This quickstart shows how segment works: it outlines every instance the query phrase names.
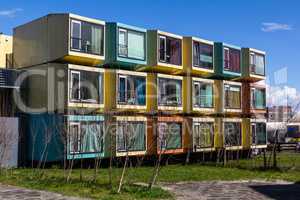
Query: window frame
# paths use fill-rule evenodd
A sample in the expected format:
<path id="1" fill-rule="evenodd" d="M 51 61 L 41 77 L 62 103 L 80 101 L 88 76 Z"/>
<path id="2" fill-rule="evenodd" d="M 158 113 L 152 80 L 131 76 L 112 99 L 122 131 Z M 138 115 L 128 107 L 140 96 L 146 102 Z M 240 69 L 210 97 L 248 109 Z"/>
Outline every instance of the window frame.
<path id="1" fill-rule="evenodd" d="M 128 104 L 128 95 L 127 97 L 128 89 L 127 85 L 128 83 L 128 75 L 118 74 L 118 104 Z M 121 83 L 120 79 L 124 79 L 125 81 L 125 87 L 124 96 L 125 94 L 124 98 L 125 98 L 124 102 L 121 102 L 121 98 L 120 94 L 121 88 L 120 89 L 121 85 L 120 83 Z"/>
<path id="2" fill-rule="evenodd" d="M 266 109 L 266 89 L 264 88 L 259 88 L 251 87 L 250 94 L 250 107 L 251 109 L 262 110 Z M 259 90 L 263 91 L 263 108 L 258 108 L 254 105 L 256 100 L 255 93 L 258 89 Z"/>
<path id="3" fill-rule="evenodd" d="M 223 58 L 224 56 L 223 60 L 224 64 L 223 65 L 223 69 L 226 71 L 231 71 L 230 66 L 230 48 L 226 47 L 223 47 Z M 228 66 L 226 66 L 226 61 L 228 62 Z M 228 52 L 228 54 L 224 53 L 227 52 Z M 225 57 L 226 54 L 226 59 Z"/>
<path id="4" fill-rule="evenodd" d="M 70 70 L 71 75 L 70 79 L 71 77 L 70 92 L 70 101 L 73 102 L 80 102 L 81 100 L 81 75 L 80 71 L 74 70 Z M 78 75 L 78 89 L 77 87 L 78 93 L 78 99 L 74 99 L 73 96 L 73 74 Z"/>
<path id="5" fill-rule="evenodd" d="M 82 40 L 81 42 L 82 38 L 82 21 L 74 19 L 71 19 L 71 44 L 70 46 L 72 51 L 82 52 L 81 51 L 81 46 L 82 46 L 81 44 Z M 78 24 L 79 24 L 79 38 L 74 38 L 77 39 L 78 39 L 79 43 L 79 49 L 73 48 L 73 44 L 72 40 L 74 39 L 73 34 L 74 26 L 73 28 L 73 23 Z"/>
<path id="6" fill-rule="evenodd" d="M 78 130 L 78 135 L 77 148 L 80 150 L 78 151 L 71 151 L 70 149 L 70 145 L 68 149 L 69 154 L 73 155 L 78 154 L 82 153 L 81 152 L 81 140 L 82 140 L 81 136 L 82 138 L 81 133 L 81 123 L 79 122 L 70 122 L 68 128 L 69 126 L 68 136 L 69 134 L 68 140 L 69 140 L 68 144 L 71 145 L 71 140 L 72 142 L 71 137 L 72 139 L 71 135 L 71 131 L 70 133 L 71 127 L 72 126 L 77 126 Z M 74 134 L 73 132 L 72 135 Z M 73 142 L 72 145 L 74 142 L 73 140 Z"/>
<path id="7" fill-rule="evenodd" d="M 192 84 L 193 83 L 192 87 L 193 91 L 193 107 L 200 108 L 214 108 L 214 90 L 213 83 L 200 81 L 194 80 L 193 80 Z M 202 107 L 201 104 L 201 86 L 203 85 L 211 85 L 212 87 L 212 95 L 211 100 L 212 104 L 211 107 Z M 200 105 L 196 105 L 196 99 L 195 101 L 196 95 L 195 85 L 198 85 L 199 87 Z"/>
<path id="8" fill-rule="evenodd" d="M 195 40 L 193 40 L 192 43 L 193 58 L 192 59 L 192 67 L 199 68 L 207 70 L 213 70 L 214 68 L 214 45 L 212 44 L 207 43 Z M 205 45 L 213 47 L 212 48 L 212 64 L 211 68 L 209 68 L 201 66 L 201 45 Z M 195 57 L 199 58 L 198 59 L 197 64 L 195 64 Z M 198 48 L 196 53 L 195 51 L 196 48 L 195 47 L 196 44 Z M 195 52 L 196 54 L 197 53 L 199 54 L 195 56 Z"/>
<path id="9" fill-rule="evenodd" d="M 183 84 L 182 80 L 178 79 L 173 79 L 165 77 L 158 77 L 157 80 L 157 86 L 158 84 L 157 91 L 158 89 L 157 96 L 158 94 L 157 102 L 158 106 L 165 106 L 178 107 L 183 105 L 183 93 L 182 95 L 183 89 Z M 176 99 L 178 100 L 176 105 L 172 104 L 168 104 L 167 101 L 168 103 L 168 99 L 166 99 L 167 102 L 165 103 L 160 102 L 164 99 L 162 96 L 161 89 L 164 87 L 165 91 L 165 95 L 168 96 L 170 96 L 167 93 L 167 87 L 169 83 L 170 82 L 176 83 L 175 84 L 175 90 L 177 93 L 177 83 L 180 83 L 180 91 L 179 98 Z M 160 80 L 166 81 L 163 83 L 163 87 L 160 84 Z"/>
<path id="10" fill-rule="evenodd" d="M 250 50 L 249 61 L 249 70 L 250 74 L 255 75 L 261 76 L 265 76 L 265 64 L 266 66 L 265 56 L 264 54 L 258 53 L 251 51 Z M 258 56 L 259 56 L 263 57 L 264 69 L 264 70 L 263 74 L 256 73 L 256 69 L 257 65 L 256 64 L 256 60 Z M 255 62 L 251 64 L 251 56 L 253 56 L 253 62 Z M 253 71 L 252 72 L 252 68 L 253 66 L 255 70 Z"/>
<path id="11" fill-rule="evenodd" d="M 104 98 L 104 91 L 103 93 L 104 86 L 103 88 L 104 84 L 103 74 L 102 72 L 98 72 L 81 70 L 73 69 L 69 69 L 69 84 L 70 84 L 68 88 L 69 88 L 69 102 L 72 103 L 86 103 L 99 104 L 103 104 Z M 97 73 L 98 84 L 98 90 L 99 94 L 98 99 L 92 99 L 92 101 L 89 101 L 85 99 L 82 99 L 81 88 L 81 81 L 82 83 L 81 73 L 85 73 L 86 72 Z M 73 74 L 77 74 L 79 79 L 78 84 L 78 99 L 74 99 L 72 98 L 73 82 Z"/>
<path id="12" fill-rule="evenodd" d="M 161 35 L 159 35 L 159 62 L 167 63 L 167 36 Z M 164 40 L 164 53 L 163 51 L 164 58 L 162 61 L 161 57 L 161 40 Z"/>
<path id="13" fill-rule="evenodd" d="M 193 122 L 193 147 L 195 150 L 203 148 L 210 148 L 214 147 L 214 139 L 215 123 L 212 121 L 205 121 L 201 122 Z M 211 142 L 210 146 L 205 146 L 205 147 L 200 145 L 196 143 L 194 135 L 195 134 L 194 131 L 194 127 L 196 126 L 200 126 L 201 129 L 202 124 L 206 124 L 207 126 L 207 124 L 211 125 L 210 136 Z"/>
<path id="14" fill-rule="evenodd" d="M 118 28 L 118 55 L 119 57 L 123 57 L 127 58 L 128 56 L 128 30 L 123 28 Z M 126 56 L 125 54 L 121 54 L 120 51 L 120 32 L 123 32 L 124 34 L 125 45 L 126 51 Z"/>
<path id="15" fill-rule="evenodd" d="M 136 60 L 145 61 L 146 59 L 147 54 L 146 49 L 146 33 L 144 32 L 131 29 L 124 28 L 122 27 L 118 27 L 117 34 L 118 32 L 117 43 L 117 48 L 118 54 L 117 52 L 118 57 L 126 58 Z M 143 35 L 143 43 L 144 49 L 143 47 L 144 54 L 143 58 L 138 58 L 129 56 L 128 54 L 130 45 L 129 44 L 129 36 L 127 36 L 131 33 L 135 33 Z M 125 41 L 126 51 L 126 55 L 124 54 L 125 55 L 120 54 L 120 37 L 120 32 L 126 33 L 125 34 Z"/>
<path id="16" fill-rule="evenodd" d="M 242 87 L 239 85 L 235 85 L 227 84 L 228 83 L 224 84 L 224 105 L 225 109 L 241 109 L 242 107 Z M 229 107 L 231 106 L 226 103 L 229 102 L 230 98 L 231 97 L 227 96 L 226 92 L 226 88 L 229 88 L 229 92 L 231 87 L 232 89 L 232 87 L 239 88 L 239 99 L 240 103 L 239 107 L 233 107 L 235 108 Z M 228 102 L 227 100 L 228 97 Z"/>

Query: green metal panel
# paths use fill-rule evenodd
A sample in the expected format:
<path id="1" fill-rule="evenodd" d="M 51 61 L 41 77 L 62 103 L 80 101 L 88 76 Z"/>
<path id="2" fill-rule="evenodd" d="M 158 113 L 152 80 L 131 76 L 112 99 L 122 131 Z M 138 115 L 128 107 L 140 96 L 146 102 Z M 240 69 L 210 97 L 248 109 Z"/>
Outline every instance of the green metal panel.
<path id="1" fill-rule="evenodd" d="M 114 68 L 128 70 L 135 70 L 136 67 L 146 65 L 147 61 L 147 34 L 146 29 L 136 27 L 119 23 L 111 22 L 107 23 L 106 24 L 106 51 L 105 53 L 106 57 L 105 66 L 109 67 L 110 68 Z M 141 60 L 132 58 L 122 57 L 118 56 L 118 28 L 119 28 L 141 32 L 145 34 L 145 60 Z"/>

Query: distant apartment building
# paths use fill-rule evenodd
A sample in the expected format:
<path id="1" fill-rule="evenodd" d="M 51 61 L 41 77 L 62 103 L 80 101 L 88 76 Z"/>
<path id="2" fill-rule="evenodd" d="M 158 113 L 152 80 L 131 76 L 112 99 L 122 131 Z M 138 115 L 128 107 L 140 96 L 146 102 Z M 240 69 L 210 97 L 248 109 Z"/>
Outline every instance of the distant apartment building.
<path id="1" fill-rule="evenodd" d="M 288 122 L 293 116 L 292 111 L 292 107 L 290 106 L 273 106 L 268 108 L 268 122 Z"/>

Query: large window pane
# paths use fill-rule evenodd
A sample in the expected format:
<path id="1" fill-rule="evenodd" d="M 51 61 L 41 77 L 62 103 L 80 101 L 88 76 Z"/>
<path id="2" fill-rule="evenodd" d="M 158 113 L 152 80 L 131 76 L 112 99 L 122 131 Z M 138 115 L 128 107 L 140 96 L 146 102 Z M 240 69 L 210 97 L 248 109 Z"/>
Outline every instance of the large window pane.
<path id="1" fill-rule="evenodd" d="M 208 108 L 212 108 L 213 106 L 213 86 L 211 83 L 195 82 L 194 83 L 194 105 L 195 107 Z"/>
<path id="2" fill-rule="evenodd" d="M 251 90 L 251 107 L 255 109 L 265 109 L 265 89 L 253 88 Z"/>
<path id="3" fill-rule="evenodd" d="M 102 75 L 101 73 L 85 71 L 78 71 L 72 70 L 70 74 L 70 101 L 73 102 L 95 103 L 102 103 L 103 101 L 103 82 Z"/>
<path id="4" fill-rule="evenodd" d="M 98 55 L 103 55 L 104 37 L 104 26 L 102 25 L 98 25 L 82 21 L 72 20 L 71 21 L 71 50 L 79 51 L 85 53 L 93 54 Z"/>
<path id="5" fill-rule="evenodd" d="M 213 45 L 206 44 L 198 42 L 195 42 L 193 43 L 194 47 L 194 55 L 193 59 L 194 67 L 198 67 L 208 69 L 213 69 Z"/>
<path id="6" fill-rule="evenodd" d="M 224 86 L 225 90 L 225 108 L 232 109 L 240 109 L 241 107 L 241 87 L 239 86 L 226 85 Z"/>
<path id="7" fill-rule="evenodd" d="M 193 137 L 194 149 L 202 148 L 206 148 L 213 147 L 214 141 L 214 129 L 213 127 L 214 123 L 212 122 L 197 122 L 199 123 L 194 123 L 193 128 Z"/>
<path id="8" fill-rule="evenodd" d="M 265 71 L 264 73 L 265 69 L 265 65 L 264 56 L 262 55 L 256 54 L 255 61 L 255 74 L 262 75 L 264 75 Z"/>
<path id="9" fill-rule="evenodd" d="M 145 34 L 143 33 L 131 31 L 129 31 L 128 34 L 128 57 L 143 60 L 145 60 Z"/>
<path id="10" fill-rule="evenodd" d="M 240 146 L 241 144 L 241 123 L 239 122 L 225 122 L 224 125 L 225 142 L 225 146 Z"/>
<path id="11" fill-rule="evenodd" d="M 159 138 L 158 139 L 158 149 L 161 150 L 178 149 L 182 147 L 182 124 L 180 123 L 165 123 L 162 122 L 158 123 L 158 134 Z"/>
<path id="12" fill-rule="evenodd" d="M 179 39 L 164 36 L 160 36 L 159 41 L 159 58 L 160 62 L 165 62 L 169 64 L 180 65 L 181 65 L 182 60 L 181 55 L 182 57 L 181 40 Z"/>
<path id="13" fill-rule="evenodd" d="M 120 122 L 118 123 L 117 134 L 117 151 L 121 152 L 122 151 L 143 151 L 146 149 L 145 142 L 146 138 L 145 140 L 146 129 L 145 122 L 137 122 L 128 121 L 124 122 Z"/>
<path id="14" fill-rule="evenodd" d="M 240 73 L 240 58 L 241 60 L 240 50 L 226 47 L 225 46 L 223 51 L 224 61 L 224 70 L 233 72 Z"/>
<path id="15" fill-rule="evenodd" d="M 159 92 L 158 97 L 159 97 L 158 101 L 159 105 L 174 106 L 178 106 L 182 104 L 181 97 L 182 99 L 182 81 L 180 80 L 176 80 L 164 78 L 159 78 L 158 81 L 159 86 L 158 87 Z"/>
<path id="16" fill-rule="evenodd" d="M 119 75 L 118 82 L 118 102 L 119 104 L 138 105 L 145 105 L 146 101 L 145 96 L 146 98 L 146 86 L 145 81 L 146 83 L 146 77 L 139 76 L 123 75 Z"/>
<path id="17" fill-rule="evenodd" d="M 103 122 L 95 122 L 89 123 L 91 122 L 84 122 L 86 123 L 82 123 L 81 127 L 82 137 L 82 145 L 81 143 L 82 149 L 82 153 L 90 153 L 101 152 L 103 151 L 104 129 Z"/>

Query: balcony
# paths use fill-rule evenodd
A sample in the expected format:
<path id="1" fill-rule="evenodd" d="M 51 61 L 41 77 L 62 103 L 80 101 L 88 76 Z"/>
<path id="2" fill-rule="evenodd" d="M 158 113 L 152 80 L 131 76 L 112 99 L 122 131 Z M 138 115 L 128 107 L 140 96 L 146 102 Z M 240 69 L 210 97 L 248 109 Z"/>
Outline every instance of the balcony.
<path id="1" fill-rule="evenodd" d="M 117 117 L 116 139 L 116 156 L 127 156 L 125 155 L 131 156 L 144 155 L 146 154 L 147 146 L 146 148 L 147 142 L 147 133 L 147 118 L 145 117 Z"/>
<path id="2" fill-rule="evenodd" d="M 68 106 L 71 108 L 86 108 L 93 109 L 97 110 L 104 107 L 104 80 L 103 82 L 104 76 L 104 69 L 91 70 L 94 68 L 80 66 L 76 65 L 69 65 L 69 85 Z"/>
<path id="3" fill-rule="evenodd" d="M 242 79 L 247 81 L 250 82 L 255 82 L 263 80 L 265 80 L 265 52 L 259 50 L 248 48 L 243 48 L 242 51 L 243 60 L 242 65 Z"/>
<path id="4" fill-rule="evenodd" d="M 201 152 L 214 151 L 214 135 L 215 127 L 214 118 L 193 118 L 192 130 L 193 132 L 193 140 L 192 138 L 193 145 L 192 143 L 193 152 Z"/>
<path id="5" fill-rule="evenodd" d="M 107 151 L 105 148 L 104 138 L 105 136 L 104 117 L 101 115 L 94 116 L 88 115 L 69 115 L 68 118 L 68 126 L 67 149 L 67 159 L 70 160 L 86 158 L 102 158 L 107 156 Z"/>
<path id="6" fill-rule="evenodd" d="M 214 49 L 215 55 L 214 59 L 215 63 L 215 73 L 214 77 L 217 78 L 232 79 L 236 79 L 240 77 L 241 75 L 241 48 L 236 46 L 218 42 L 214 44 Z"/>
<path id="7" fill-rule="evenodd" d="M 183 95 L 182 90 L 182 77 L 178 76 L 174 76 L 168 75 L 158 74 L 157 81 L 157 94 L 158 110 L 161 111 L 182 111 L 183 109 L 182 99 Z"/>
<path id="8" fill-rule="evenodd" d="M 147 66 L 141 67 L 137 70 L 155 72 L 171 74 L 182 71 L 182 37 L 177 35 L 156 30 L 147 30 Z"/>
<path id="9" fill-rule="evenodd" d="M 48 62 L 65 62 L 82 65 L 93 66 L 98 66 L 104 62 L 104 40 L 105 22 L 98 20 L 89 18 L 67 13 L 63 14 L 50 14 L 28 23 L 15 28 L 13 37 L 14 43 L 14 59 L 17 68 L 33 66 Z"/>
<path id="10" fill-rule="evenodd" d="M 193 37 L 184 37 L 183 40 L 183 74 L 204 77 L 210 77 L 213 75 L 214 71 L 214 43 L 211 41 L 209 41 Z"/>
<path id="11" fill-rule="evenodd" d="M 119 23 L 106 23 L 106 58 L 105 65 L 110 68 L 111 67 L 116 67 L 122 69 L 134 69 L 138 67 L 145 66 L 147 63 L 147 33 L 146 29 L 140 28 Z"/>

